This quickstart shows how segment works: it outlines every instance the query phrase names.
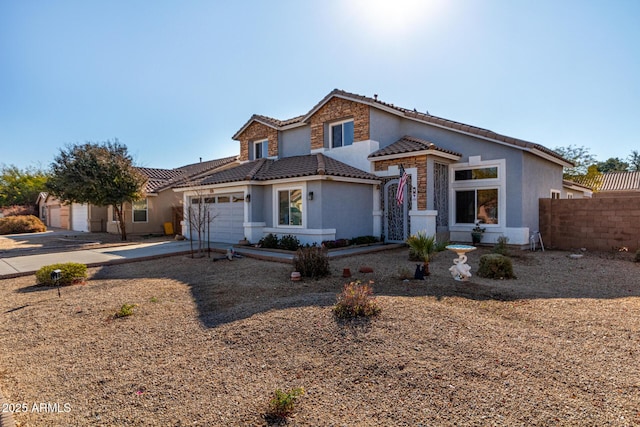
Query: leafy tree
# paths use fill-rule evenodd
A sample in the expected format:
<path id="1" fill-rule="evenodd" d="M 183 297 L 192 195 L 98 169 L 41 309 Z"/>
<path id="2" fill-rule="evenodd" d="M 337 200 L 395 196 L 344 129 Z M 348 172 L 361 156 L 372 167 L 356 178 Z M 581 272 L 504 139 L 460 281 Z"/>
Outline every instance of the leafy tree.
<path id="1" fill-rule="evenodd" d="M 610 172 L 618 172 L 627 171 L 630 165 L 619 158 L 613 158 L 613 157 L 603 162 L 598 162 L 597 167 L 598 171 L 603 173 Z"/>
<path id="2" fill-rule="evenodd" d="M 563 179 L 574 180 L 580 177 L 586 176 L 588 172 L 588 167 L 596 163 L 595 157 L 589 151 L 588 147 L 570 145 L 566 147 L 556 147 L 554 151 L 566 159 L 572 162 L 575 166 L 571 168 L 564 168 Z"/>
<path id="3" fill-rule="evenodd" d="M 640 152 L 637 150 L 633 150 L 629 156 L 627 158 L 630 164 L 629 166 L 629 170 L 632 171 L 640 171 Z"/>
<path id="4" fill-rule="evenodd" d="M 45 184 L 47 180 L 47 173 L 38 168 L 32 167 L 21 169 L 14 165 L 6 165 L 2 164 L 0 168 L 0 206 L 5 207 L 15 205 L 34 205 L 39 193 L 45 190 Z"/>
<path id="5" fill-rule="evenodd" d="M 126 240 L 126 231 L 123 205 L 141 199 L 147 178 L 134 168 L 132 158 L 128 153 L 127 147 L 116 140 L 112 142 L 75 144 L 60 150 L 60 154 L 55 158 L 52 164 L 51 176 L 47 183 L 47 188 L 53 195 L 66 202 L 87 203 L 99 206 L 112 205 L 115 211 L 121 233 L 122 240 Z"/>

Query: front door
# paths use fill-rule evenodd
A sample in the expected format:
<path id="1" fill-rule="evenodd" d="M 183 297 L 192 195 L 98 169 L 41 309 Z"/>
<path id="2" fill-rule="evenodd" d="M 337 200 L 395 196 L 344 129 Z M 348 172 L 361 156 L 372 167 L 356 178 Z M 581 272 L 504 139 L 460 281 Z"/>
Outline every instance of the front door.
<path id="1" fill-rule="evenodd" d="M 392 243 L 402 243 L 406 241 L 408 237 L 408 205 L 409 201 L 408 196 L 408 184 L 404 189 L 404 200 L 402 204 L 398 204 L 396 200 L 396 195 L 398 187 L 399 179 L 395 179 L 384 184 L 384 223 L 385 227 L 384 231 L 385 241 Z"/>

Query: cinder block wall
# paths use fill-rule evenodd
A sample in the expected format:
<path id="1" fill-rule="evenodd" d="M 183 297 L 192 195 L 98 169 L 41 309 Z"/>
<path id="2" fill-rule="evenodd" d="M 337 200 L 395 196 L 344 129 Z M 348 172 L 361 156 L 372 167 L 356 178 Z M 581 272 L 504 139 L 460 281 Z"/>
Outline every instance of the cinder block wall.
<path id="1" fill-rule="evenodd" d="M 585 247 L 590 250 L 610 250 L 625 247 L 630 251 L 636 251 L 640 246 L 640 197 L 614 197 L 583 199 L 541 199 L 539 204 L 540 220 L 540 230 L 545 246 L 568 250 Z"/>

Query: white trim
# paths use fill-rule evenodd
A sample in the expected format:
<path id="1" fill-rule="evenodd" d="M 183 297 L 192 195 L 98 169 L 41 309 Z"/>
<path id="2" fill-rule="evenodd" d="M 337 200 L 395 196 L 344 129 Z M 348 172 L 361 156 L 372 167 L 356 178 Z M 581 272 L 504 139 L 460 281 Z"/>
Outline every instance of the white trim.
<path id="1" fill-rule="evenodd" d="M 265 139 L 261 139 L 253 141 L 251 143 L 253 154 L 253 160 L 258 160 L 262 158 L 268 158 L 268 150 L 269 142 L 268 138 L 263 138 Z M 259 143 L 261 146 L 261 157 L 256 157 L 256 147 Z"/>
<path id="2" fill-rule="evenodd" d="M 273 225 L 273 228 L 282 229 L 304 229 L 307 225 L 307 187 L 306 182 L 297 181 L 297 185 L 289 185 L 283 184 L 277 185 L 273 185 L 272 190 Z M 301 190 L 302 210 L 302 216 L 301 220 L 302 224 L 300 226 L 292 225 L 279 225 L 279 191 L 290 191 L 292 190 Z"/>
<path id="3" fill-rule="evenodd" d="M 132 223 L 148 223 L 149 217 L 149 202 L 146 197 L 143 199 L 139 200 L 131 203 L 131 207 Z M 134 208 L 134 204 L 138 202 L 140 202 L 144 199 L 146 208 L 144 210 L 146 214 L 145 217 L 145 221 L 136 221 L 135 218 L 135 211 L 142 211 L 142 209 L 136 209 Z"/>
<path id="4" fill-rule="evenodd" d="M 326 175 L 312 175 L 314 176 L 297 177 L 264 181 L 240 181 L 229 183 L 212 184 L 201 186 L 174 188 L 173 192 L 184 192 L 203 191 L 208 189 L 215 190 L 234 191 L 232 190 L 227 190 L 227 188 L 235 189 L 233 188 L 243 189 L 247 186 L 252 185 L 267 186 L 274 185 L 279 185 L 291 183 L 301 183 L 304 178 L 304 182 L 315 181 L 331 181 L 353 183 L 369 184 L 373 185 L 380 184 L 380 180 L 358 178 L 354 178 Z"/>
<path id="5" fill-rule="evenodd" d="M 449 165 L 449 227 L 450 231 L 464 231 L 469 232 L 475 225 L 471 223 L 456 223 L 456 190 L 469 191 L 473 190 L 498 189 L 498 224 L 483 224 L 482 227 L 487 229 L 487 231 L 505 227 L 507 215 L 506 188 L 506 159 L 489 160 L 485 161 L 476 158 L 477 163 L 472 166 L 468 163 L 457 163 Z M 455 181 L 455 172 L 459 170 L 488 168 L 489 167 L 497 167 L 498 173 L 498 178 L 468 180 L 460 181 Z"/>
<path id="6" fill-rule="evenodd" d="M 554 194 L 557 194 L 557 199 L 560 199 L 561 197 L 562 192 L 559 190 L 557 190 L 552 188 L 551 190 L 550 188 L 550 198 L 553 199 L 554 199 Z"/>

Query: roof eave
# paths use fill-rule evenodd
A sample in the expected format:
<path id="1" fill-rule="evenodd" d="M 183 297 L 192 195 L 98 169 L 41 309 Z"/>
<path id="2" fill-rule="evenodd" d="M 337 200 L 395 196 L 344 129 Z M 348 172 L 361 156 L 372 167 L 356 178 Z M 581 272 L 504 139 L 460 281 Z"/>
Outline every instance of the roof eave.
<path id="1" fill-rule="evenodd" d="M 400 158 L 406 158 L 424 155 L 432 155 L 451 160 L 456 161 L 460 160 L 461 156 L 453 154 L 435 150 L 430 150 L 426 150 L 414 151 L 404 153 L 392 154 L 385 155 L 373 157 L 369 157 L 369 160 L 373 162 L 378 161 L 399 159 Z"/>

